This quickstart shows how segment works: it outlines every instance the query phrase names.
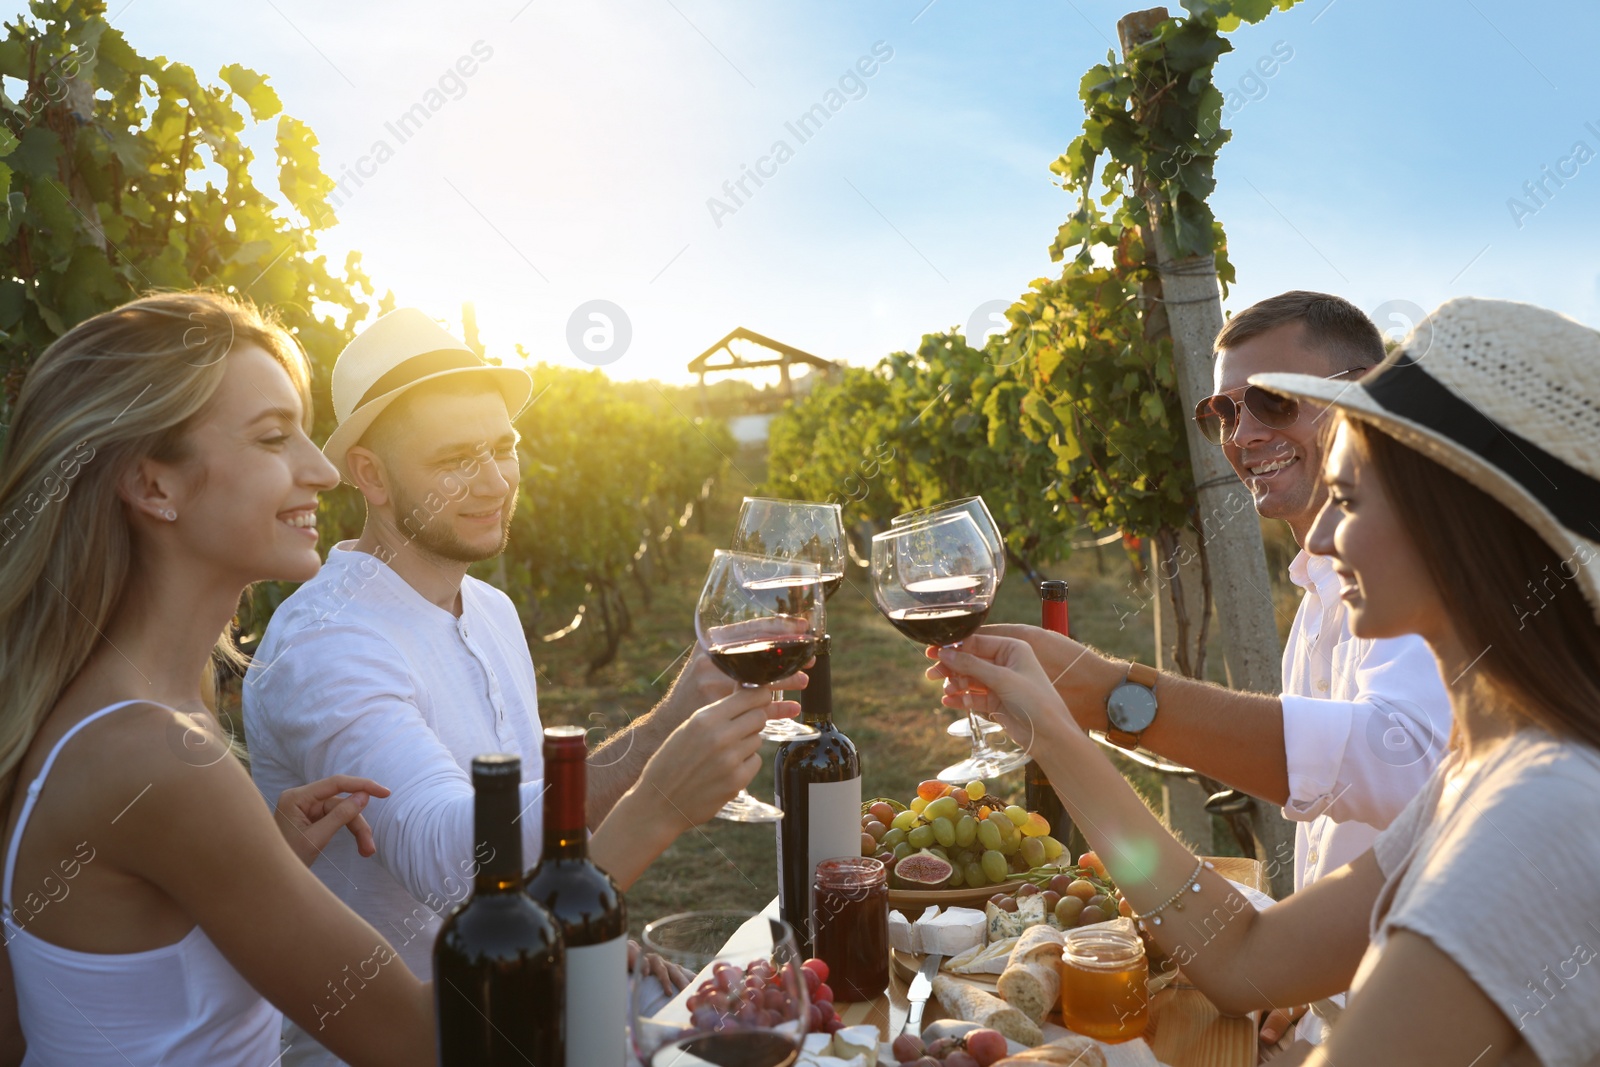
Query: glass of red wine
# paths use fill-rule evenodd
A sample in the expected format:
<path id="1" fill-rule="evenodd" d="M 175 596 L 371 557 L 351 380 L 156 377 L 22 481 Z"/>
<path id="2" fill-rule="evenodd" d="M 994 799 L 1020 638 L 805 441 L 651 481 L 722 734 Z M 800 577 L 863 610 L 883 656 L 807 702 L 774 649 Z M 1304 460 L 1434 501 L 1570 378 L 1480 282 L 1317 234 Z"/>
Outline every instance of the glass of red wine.
<path id="1" fill-rule="evenodd" d="M 743 501 L 731 547 L 735 550 L 773 558 L 809 560 L 820 567 L 825 599 L 831 599 L 841 586 L 845 572 L 846 552 L 840 505 L 813 502 L 746 496 Z M 767 740 L 782 742 L 816 735 L 816 730 L 796 719 L 771 719 L 760 735 Z M 774 691 L 773 700 L 780 700 L 781 692 Z"/>
<path id="2" fill-rule="evenodd" d="M 896 527 L 942 515 L 964 513 L 970 515 L 994 553 L 996 562 L 996 586 L 1003 582 L 1006 568 L 1006 551 L 1004 541 L 997 524 L 981 496 L 973 496 L 949 501 L 896 516 L 891 521 L 891 525 Z M 977 726 L 985 736 L 1001 732 L 1001 726 L 975 714 L 954 720 L 946 731 L 951 736 L 966 739 L 972 737 L 972 727 Z"/>
<path id="3" fill-rule="evenodd" d="M 696 634 L 715 665 L 745 688 L 759 688 L 792 675 L 811 659 L 817 639 L 825 632 L 823 581 L 819 565 L 807 560 L 783 559 L 727 550 L 716 550 L 696 611 Z M 743 790 L 719 812 L 718 818 L 740 822 L 773 822 L 783 819 L 782 809 L 758 800 Z"/>
<path id="4" fill-rule="evenodd" d="M 785 922 L 764 914 L 732 911 L 698 911 L 669 916 L 646 925 L 641 936 L 641 949 L 693 974 L 688 986 L 662 1006 L 660 984 L 640 967 L 633 985 L 633 1043 L 640 1062 L 648 1067 L 686 1067 L 709 1064 L 719 1067 L 786 1067 L 795 1061 L 814 1012 L 793 931 Z"/>
<path id="5" fill-rule="evenodd" d="M 998 583 L 994 552 L 969 514 L 955 513 L 902 524 L 873 537 L 871 552 L 872 585 L 878 608 L 899 631 L 919 644 L 954 647 L 977 630 L 987 618 Z M 970 736 L 970 756 L 938 773 L 941 781 L 965 783 L 974 779 L 988 779 L 1025 765 L 1025 754 L 995 750 L 984 742 L 981 729 L 974 726 Z"/>

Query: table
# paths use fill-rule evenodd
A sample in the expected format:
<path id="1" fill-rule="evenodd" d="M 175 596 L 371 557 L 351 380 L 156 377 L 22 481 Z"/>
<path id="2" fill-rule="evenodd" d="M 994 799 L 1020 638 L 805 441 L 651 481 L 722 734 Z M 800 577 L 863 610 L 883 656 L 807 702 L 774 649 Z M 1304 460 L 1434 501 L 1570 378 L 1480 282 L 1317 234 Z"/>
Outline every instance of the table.
<path id="1" fill-rule="evenodd" d="M 1257 1031 L 1260 1023 L 1255 1013 L 1245 1018 L 1224 1018 L 1203 993 L 1181 984 L 1161 990 L 1151 998 L 1152 1032 L 1147 1034 L 1146 1044 L 1159 1062 L 1170 1067 L 1254 1067 L 1257 1059 Z M 847 1026 L 868 1023 L 878 1026 L 886 1042 L 903 1031 L 908 1012 L 906 983 L 892 966 L 889 990 L 875 1001 L 836 1006 Z M 1261 862 L 1237 857 L 1209 857 L 1218 874 L 1267 893 L 1270 889 Z M 931 997 L 923 1015 L 925 1023 L 948 1016 L 942 1005 Z M 766 911 L 777 917 L 776 898 Z M 1138 1057 L 1130 1055 L 1127 1062 L 1138 1062 Z"/>

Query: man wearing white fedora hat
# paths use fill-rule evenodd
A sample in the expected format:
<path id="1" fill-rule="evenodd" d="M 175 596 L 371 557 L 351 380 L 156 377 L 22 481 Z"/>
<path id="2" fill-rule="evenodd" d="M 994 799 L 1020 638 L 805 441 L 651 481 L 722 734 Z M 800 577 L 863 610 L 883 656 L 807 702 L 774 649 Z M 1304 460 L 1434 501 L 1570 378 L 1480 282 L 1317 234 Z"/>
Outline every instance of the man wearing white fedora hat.
<path id="1" fill-rule="evenodd" d="M 1422 639 L 1411 635 L 1378 641 L 1354 639 L 1341 609 L 1338 578 L 1329 559 L 1305 552 L 1306 538 L 1328 493 L 1320 478 L 1322 454 L 1316 408 L 1283 400 L 1249 383 L 1250 375 L 1272 371 L 1310 374 L 1337 383 L 1352 380 L 1384 359 L 1383 337 L 1367 316 L 1344 299 L 1321 293 L 1294 290 L 1262 301 L 1233 316 L 1216 339 L 1215 394 L 1198 403 L 1195 416 L 1250 491 L 1256 515 L 1285 521 L 1301 550 L 1290 565 L 1290 579 L 1304 591 L 1282 658 L 1282 693 L 1271 695 L 1233 690 L 1106 656 L 1064 636 L 1031 626 L 995 624 L 981 632 L 1027 640 L 1081 726 L 1106 731 L 1116 743 L 1143 747 L 1280 806 L 1295 824 L 1294 886 L 1300 890 L 1360 855 L 1418 792 L 1442 755 L 1451 724 L 1448 696 L 1433 657 Z M 1286 1037 L 1299 1008 L 1271 1013 L 1261 1035 L 1270 1044 Z M 1322 1027 L 1316 1017 L 1301 1024 L 1299 1037 L 1315 1040 Z M 1261 857 L 1274 868 L 1289 857 Z"/>
<path id="2" fill-rule="evenodd" d="M 320 767 L 369 776 L 392 791 L 367 807 L 377 862 L 364 862 L 354 843 L 329 846 L 312 867 L 330 889 L 387 936 L 414 973 L 427 976 L 440 916 L 471 893 L 473 872 L 471 758 L 491 751 L 518 755 L 523 767 L 523 847 L 530 866 L 542 849 L 543 757 L 535 672 L 517 612 L 506 594 L 466 574 L 469 564 L 497 556 L 505 547 L 519 481 L 515 419 L 530 397 L 532 380 L 524 370 L 490 365 L 419 310 L 403 308 L 381 317 L 351 342 L 334 363 L 332 389 L 337 425 L 323 451 L 366 501 L 367 519 L 359 539 L 333 546 L 322 569 L 276 610 L 243 687 L 243 714 L 255 782 L 267 797 L 323 776 Z M 596 750 L 589 758 L 587 808 L 594 860 L 626 887 L 681 832 L 710 818 L 759 768 L 759 731 L 769 715 L 795 715 L 794 702 L 772 702 L 763 690 L 738 690 L 701 655 L 694 656 L 658 707 Z M 287 1029 L 287 1064 L 334 1064 L 314 1036 Z M 344 976 L 334 975 L 326 1013 L 337 1014 Z M 782 684 L 803 689 L 799 675 Z"/>

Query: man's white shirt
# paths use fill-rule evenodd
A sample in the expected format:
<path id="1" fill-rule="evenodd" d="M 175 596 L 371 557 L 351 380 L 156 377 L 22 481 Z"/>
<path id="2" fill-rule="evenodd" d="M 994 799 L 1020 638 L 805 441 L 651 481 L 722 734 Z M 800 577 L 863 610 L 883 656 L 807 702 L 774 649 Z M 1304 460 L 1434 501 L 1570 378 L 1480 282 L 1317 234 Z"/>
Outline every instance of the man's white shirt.
<path id="1" fill-rule="evenodd" d="M 1448 695 L 1431 650 L 1417 635 L 1375 640 L 1352 636 L 1331 558 L 1301 551 L 1290 565 L 1290 579 L 1305 591 L 1284 650 L 1282 703 L 1289 795 L 1282 815 L 1297 823 L 1294 889 L 1300 889 L 1359 857 L 1423 787 L 1448 745 L 1452 724 Z M 1322 1027 L 1314 1016 L 1301 1023 L 1298 1036 L 1316 1041 Z"/>
<path id="2" fill-rule="evenodd" d="M 460 618 L 426 600 L 386 564 L 346 542 L 335 546 L 319 572 L 276 610 L 243 686 L 243 716 L 253 778 L 270 805 L 286 789 L 340 773 L 366 777 L 392 790 L 389 798 L 371 800 L 364 812 L 376 842 L 376 857 L 360 858 L 353 835 L 340 832 L 311 868 L 326 886 L 388 939 L 409 968 L 422 979 L 431 979 L 431 950 L 443 914 L 470 895 L 475 871 L 472 845 L 474 805 L 470 768 L 472 757 L 496 751 L 522 758 L 522 836 L 525 868 L 537 861 L 542 842 L 543 757 L 535 675 L 527 642 L 514 606 L 504 593 L 469 576 L 462 581 Z M 294 1046 L 284 1064 L 337 1064 L 290 1025 L 285 1036 Z M 331 975 L 327 1001 L 316 1008 L 318 1020 L 337 1013 L 346 998 L 344 974 Z"/>

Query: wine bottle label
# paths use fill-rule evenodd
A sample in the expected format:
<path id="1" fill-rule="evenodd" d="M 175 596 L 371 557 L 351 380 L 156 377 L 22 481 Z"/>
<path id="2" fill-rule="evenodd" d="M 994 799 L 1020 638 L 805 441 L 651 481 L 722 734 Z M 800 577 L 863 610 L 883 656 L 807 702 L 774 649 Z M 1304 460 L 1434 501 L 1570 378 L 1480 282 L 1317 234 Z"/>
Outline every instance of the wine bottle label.
<path id="1" fill-rule="evenodd" d="M 813 920 L 815 900 L 814 882 L 816 865 L 826 859 L 859 856 L 861 849 L 861 798 L 862 780 L 859 775 L 846 781 L 808 784 L 806 800 L 809 828 L 808 855 L 805 880 L 807 897 L 802 909 L 794 909 L 784 902 L 793 922 L 807 924 L 808 929 Z M 780 870 L 780 889 L 784 883 Z"/>
<path id="2" fill-rule="evenodd" d="M 566 1043 L 568 1064 L 598 1067 L 623 1067 L 627 1063 L 628 981 L 626 936 L 620 936 L 597 945 L 566 948 Z"/>

